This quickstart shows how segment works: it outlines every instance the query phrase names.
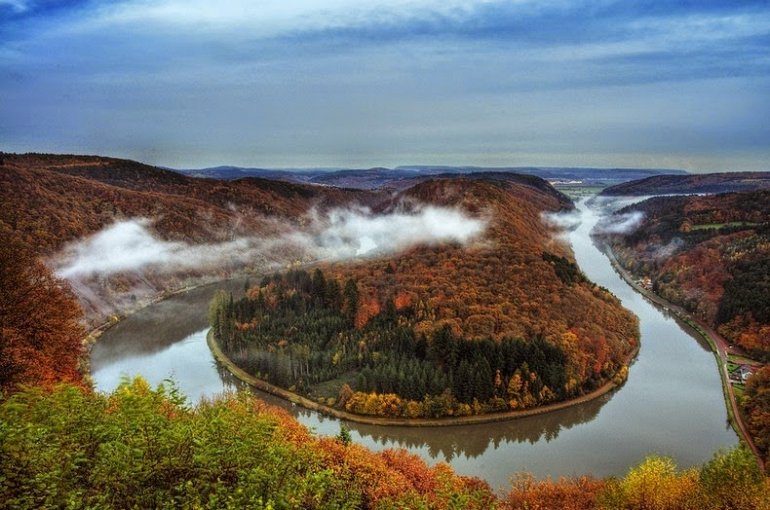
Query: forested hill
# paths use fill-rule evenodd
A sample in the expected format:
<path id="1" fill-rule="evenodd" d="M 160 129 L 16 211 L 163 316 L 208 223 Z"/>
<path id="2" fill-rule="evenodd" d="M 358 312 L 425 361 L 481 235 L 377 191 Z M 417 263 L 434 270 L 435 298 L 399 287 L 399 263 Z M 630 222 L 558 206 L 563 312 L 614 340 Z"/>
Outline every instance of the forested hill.
<path id="1" fill-rule="evenodd" d="M 617 214 L 641 213 L 645 216 L 637 230 L 627 234 L 609 236 L 612 246 L 621 263 L 636 274 L 650 277 L 655 291 L 671 301 L 681 305 L 718 328 L 723 335 L 747 349 L 763 356 L 770 355 L 770 229 L 770 190 L 702 196 L 656 197 L 621 210 Z"/>
<path id="2" fill-rule="evenodd" d="M 635 318 L 612 295 L 587 280 L 576 265 L 569 249 L 544 222 L 544 215 L 572 207 L 563 195 L 531 186 L 529 182 L 503 179 L 439 178 L 422 182 L 391 198 L 390 207 L 405 207 L 414 203 L 457 208 L 488 222 L 484 235 L 468 245 L 449 243 L 417 246 L 409 250 L 384 257 L 322 265 L 314 274 L 296 270 L 266 278 L 238 302 L 221 297 L 212 308 L 212 326 L 228 354 L 247 371 L 278 385 L 359 414 L 411 417 L 458 416 L 531 407 L 584 394 L 612 379 L 623 380 L 626 364 L 638 341 Z"/>
<path id="3" fill-rule="evenodd" d="M 228 181 L 194 178 L 132 161 L 94 156 L 2 154 L 0 170 L 0 229 L 4 241 L 4 276 L 22 300 L 28 287 L 38 285 L 47 296 L 39 301 L 65 313 L 38 319 L 40 328 L 12 334 L 18 344 L 6 351 L 8 378 L 24 380 L 25 369 L 39 374 L 34 380 L 56 380 L 56 375 L 35 354 L 36 349 L 46 359 L 59 356 L 63 348 L 77 360 L 79 336 L 77 308 L 70 305 L 74 296 L 55 279 L 41 262 L 51 263 L 68 243 L 109 229 L 115 222 L 146 218 L 143 226 L 153 238 L 139 237 L 137 246 L 157 249 L 157 243 L 177 243 L 194 248 L 224 245 L 242 235 L 249 239 L 281 235 L 281 229 L 303 228 L 311 212 L 333 209 L 355 210 L 362 205 L 371 208 L 373 216 L 400 210 L 408 215 L 427 205 L 459 207 L 469 215 L 490 220 L 488 236 L 468 248 L 455 243 L 412 248 L 404 253 L 327 267 L 327 271 L 360 279 L 362 318 L 394 297 L 411 300 L 420 294 L 433 311 L 418 327 L 430 332 L 445 325 L 468 337 L 541 336 L 552 342 L 573 331 L 598 353 L 594 374 L 608 374 L 618 367 L 604 364 L 607 359 L 616 364 L 633 334 L 631 322 L 613 299 L 582 280 L 566 247 L 553 239 L 555 232 L 544 226 L 542 214 L 572 207 L 568 199 L 539 177 L 497 173 L 432 178 L 400 193 L 361 191 L 250 178 Z M 153 265 L 84 277 L 73 284 L 91 326 L 112 314 L 138 307 L 160 293 L 193 283 L 226 277 L 243 265 L 259 266 L 259 260 L 233 261 L 228 255 L 218 266 L 154 269 Z M 10 293 L 3 309 L 6 324 L 18 324 L 23 330 L 35 303 L 16 302 Z M 54 328 L 63 332 L 63 342 L 45 340 Z M 279 246 L 284 268 L 293 254 Z M 71 380 L 74 361 L 62 368 Z M 17 361 L 27 367 L 16 371 Z M 160 244 L 160 249 L 178 246 Z M 40 346 L 50 344 L 50 353 Z"/>
<path id="4" fill-rule="evenodd" d="M 189 264 L 179 267 L 144 267 L 106 274 L 83 275 L 78 284 L 78 297 L 90 324 L 97 324 L 114 315 L 129 311 L 169 290 L 227 277 L 244 269 L 259 269 L 270 263 L 301 256 L 299 252 L 286 249 L 273 254 L 257 253 L 252 256 L 240 255 L 234 243 L 240 239 L 280 238 L 289 230 L 301 227 L 309 212 L 377 203 L 382 198 L 370 192 L 248 178 L 234 181 L 202 180 L 132 161 L 93 156 L 45 155 L 4 155 L 0 169 L 0 235 L 17 239 L 34 255 L 58 261 L 68 244 L 121 225 L 104 243 L 126 245 L 126 251 L 110 256 L 134 260 L 144 255 L 157 260 L 159 251 L 183 244 L 190 247 L 190 260 L 207 248 L 211 257 L 230 242 L 233 249 L 205 267 Z M 112 260 L 102 260 L 108 266 Z"/>
<path id="5" fill-rule="evenodd" d="M 162 238 L 195 242 L 222 241 L 237 235 L 269 232 L 274 226 L 270 219 L 278 218 L 295 221 L 313 207 L 327 207 L 357 203 L 367 204 L 375 199 L 373 193 L 252 178 L 231 181 L 203 180 L 185 176 L 178 173 L 128 160 L 91 156 L 31 154 L 24 155 L 2 154 L 0 170 L 0 194 L 4 205 L 0 210 L 0 228 L 5 232 L 11 231 L 41 255 L 49 255 L 67 242 L 95 232 L 119 219 L 142 217 L 154 220 L 152 227 Z"/>
<path id="6" fill-rule="evenodd" d="M 770 172 L 726 172 L 720 173 L 677 175 L 659 175 L 614 185 L 604 189 L 600 194 L 607 196 L 636 196 L 678 194 L 702 194 L 747 191 L 770 188 Z"/>

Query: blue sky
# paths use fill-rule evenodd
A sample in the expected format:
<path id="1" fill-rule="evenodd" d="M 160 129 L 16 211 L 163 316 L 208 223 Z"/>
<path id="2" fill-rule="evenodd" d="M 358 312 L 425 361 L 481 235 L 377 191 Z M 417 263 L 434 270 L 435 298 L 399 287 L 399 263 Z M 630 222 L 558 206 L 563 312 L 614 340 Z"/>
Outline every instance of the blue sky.
<path id="1" fill-rule="evenodd" d="M 428 164 L 673 167 L 697 171 L 770 169 L 770 1 L 587 1 L 331 0 L 327 1 L 167 0 L 82 1 L 0 0 L 0 150 L 110 154 L 169 166 L 198 167 L 222 164 L 275 167 Z"/>

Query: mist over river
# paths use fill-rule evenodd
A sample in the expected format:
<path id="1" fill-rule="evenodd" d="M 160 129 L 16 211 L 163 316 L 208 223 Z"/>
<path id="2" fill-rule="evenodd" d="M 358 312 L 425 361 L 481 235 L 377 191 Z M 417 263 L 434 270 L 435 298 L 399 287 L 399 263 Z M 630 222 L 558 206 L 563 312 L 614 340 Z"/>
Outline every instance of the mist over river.
<path id="1" fill-rule="evenodd" d="M 706 344 L 683 324 L 633 290 L 614 270 L 607 257 L 595 247 L 589 234 L 601 217 L 601 209 L 584 201 L 578 204 L 579 225 L 567 234 L 578 264 L 590 280 L 612 291 L 640 320 L 641 348 L 624 387 L 593 401 L 550 413 L 498 423 L 432 428 L 384 427 L 347 423 L 354 440 L 374 450 L 403 446 L 430 462 L 447 461 L 460 474 L 479 476 L 497 488 L 507 485 L 509 477 L 517 471 L 528 471 L 539 477 L 587 474 L 598 476 L 621 475 L 651 452 L 672 456 L 682 468 L 706 461 L 717 449 L 737 444 L 737 436 L 729 426 L 716 363 Z M 105 332 L 91 352 L 92 375 L 97 389 L 110 392 L 124 376 L 141 375 L 155 385 L 170 377 L 193 401 L 243 386 L 215 363 L 206 343 L 208 301 L 218 289 L 242 291 L 244 279 L 205 286 L 173 297 L 136 313 Z M 256 392 L 268 402 L 287 409 L 302 423 L 321 434 L 337 435 L 340 421 L 295 406 L 272 396 Z"/>

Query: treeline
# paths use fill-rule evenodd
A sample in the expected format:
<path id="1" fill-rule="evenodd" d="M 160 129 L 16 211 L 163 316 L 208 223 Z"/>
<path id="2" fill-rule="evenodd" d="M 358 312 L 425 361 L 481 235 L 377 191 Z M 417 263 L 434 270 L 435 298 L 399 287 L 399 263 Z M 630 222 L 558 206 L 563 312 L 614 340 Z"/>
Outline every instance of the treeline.
<path id="1" fill-rule="evenodd" d="M 237 300 L 226 294 L 218 294 L 211 304 L 210 321 L 216 337 L 227 355 L 243 368 L 266 381 L 356 413 L 392 416 L 427 417 L 466 415 L 526 408 L 566 398 L 593 389 L 617 373 L 622 367 L 610 364 L 577 383 L 567 377 L 567 357 L 562 348 L 537 336 L 528 340 L 512 338 L 467 340 L 458 335 L 447 325 L 431 333 L 417 332 L 415 326 L 430 317 L 432 311 L 423 304 L 387 300 L 381 310 L 364 323 L 359 320 L 362 310 L 357 282 L 349 278 L 343 284 L 317 268 L 312 274 L 300 269 L 268 277 Z"/>
<path id="2" fill-rule="evenodd" d="M 657 197 L 629 207 L 619 212 L 642 211 L 646 218 L 638 229 L 628 234 L 609 236 L 612 246 L 622 264 L 636 274 L 651 277 L 654 292 L 686 309 L 717 328 L 721 334 L 759 358 L 769 359 L 770 353 L 770 190 L 711 196 Z"/>
<path id="3" fill-rule="evenodd" d="M 281 409 L 272 408 L 247 393 L 192 405 L 170 385 L 151 388 L 140 379 L 124 383 L 111 394 L 92 393 L 66 384 L 49 391 L 29 388 L 0 402 L 0 509 L 29 510 L 64 508 L 131 509 L 135 508 L 258 509 L 286 510 L 290 509 L 561 510 L 764 510 L 770 507 L 770 488 L 750 453 L 741 448 L 720 453 L 700 468 L 678 470 L 670 458 L 650 457 L 620 478 L 599 479 L 588 477 L 541 481 L 525 474 L 515 475 L 508 493 L 498 497 L 484 481 L 456 475 L 446 463 L 429 467 L 425 462 L 401 449 L 374 453 L 350 442 L 343 430 L 337 438 L 314 436 Z"/>

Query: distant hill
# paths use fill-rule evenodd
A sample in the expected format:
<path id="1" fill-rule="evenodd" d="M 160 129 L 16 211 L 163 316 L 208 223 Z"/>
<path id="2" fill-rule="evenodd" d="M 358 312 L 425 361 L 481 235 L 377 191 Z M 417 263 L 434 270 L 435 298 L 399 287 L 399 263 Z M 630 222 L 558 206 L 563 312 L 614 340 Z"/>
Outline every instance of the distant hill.
<path id="1" fill-rule="evenodd" d="M 154 228 L 163 239 L 197 242 L 223 241 L 242 234 L 264 233 L 272 227 L 269 218 L 284 218 L 293 221 L 312 207 L 326 207 L 355 202 L 365 204 L 373 201 L 375 196 L 368 192 L 336 189 L 251 177 L 234 180 L 201 180 L 172 171 L 128 160 L 95 156 L 52 155 L 36 154 L 18 155 L 5 154 L 0 169 L 0 195 L 10 207 L 0 208 L 0 223 L 9 226 L 41 255 L 50 255 L 68 241 L 93 233 L 119 219 L 139 216 L 157 218 Z"/>
<path id="2" fill-rule="evenodd" d="M 247 168 L 227 166 L 199 169 L 184 169 L 178 171 L 186 175 L 205 178 L 236 179 L 251 176 L 301 183 L 311 183 L 331 186 L 364 189 L 375 189 L 386 187 L 397 189 L 404 189 L 416 181 L 438 175 L 507 173 L 531 175 L 555 182 L 579 182 L 589 185 L 611 185 L 627 181 L 666 174 L 687 175 L 683 170 L 657 169 L 591 168 L 551 167 L 487 167 L 465 166 L 437 166 L 415 165 L 392 168 L 346 169 L 323 168 L 311 169 L 281 169 Z"/>
<path id="3" fill-rule="evenodd" d="M 719 193 L 757 190 L 770 188 L 770 172 L 726 172 L 720 173 L 677 175 L 659 175 L 623 183 L 608 187 L 601 192 L 602 195 L 611 196 L 635 196 L 673 194 Z"/>

